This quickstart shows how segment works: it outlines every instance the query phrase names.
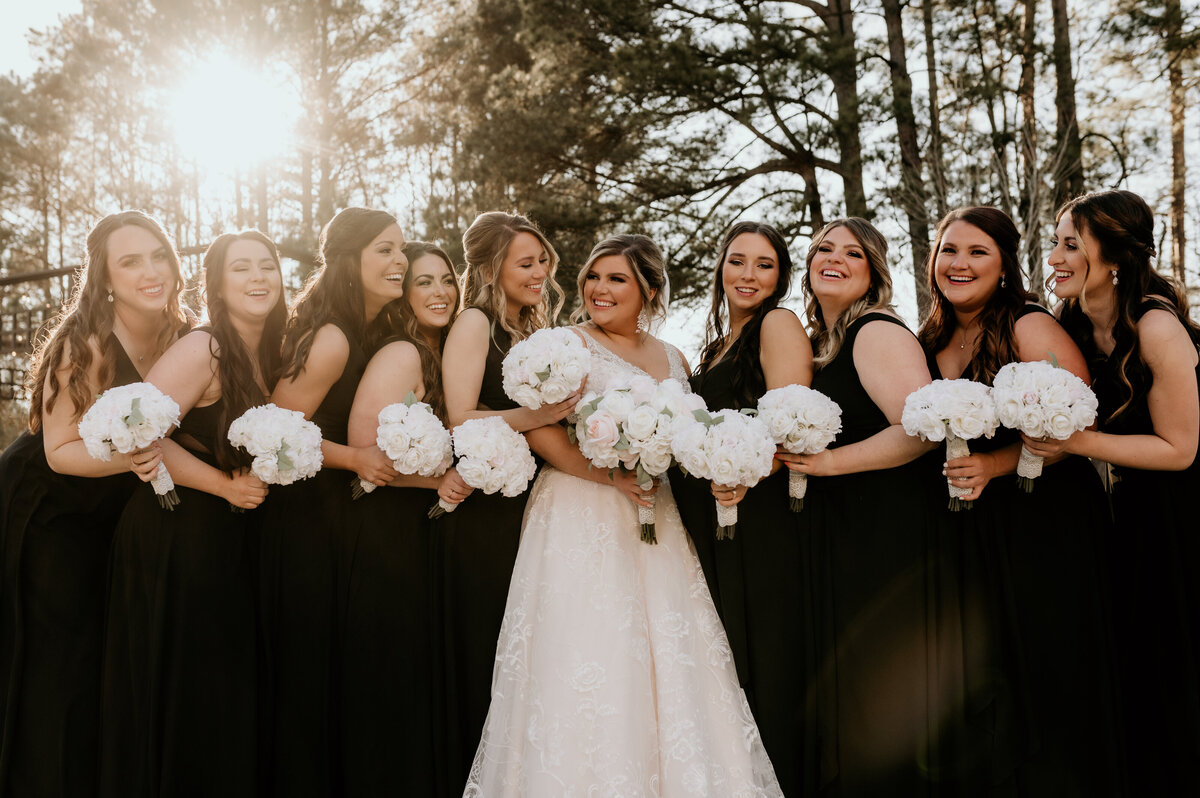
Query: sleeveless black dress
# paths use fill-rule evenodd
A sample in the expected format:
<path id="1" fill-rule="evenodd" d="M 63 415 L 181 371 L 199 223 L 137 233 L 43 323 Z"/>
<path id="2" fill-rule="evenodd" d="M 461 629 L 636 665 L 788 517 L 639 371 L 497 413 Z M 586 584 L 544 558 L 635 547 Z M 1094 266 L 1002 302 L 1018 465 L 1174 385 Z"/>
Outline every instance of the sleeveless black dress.
<path id="1" fill-rule="evenodd" d="M 931 536 L 931 512 L 922 480 L 924 469 L 918 461 L 894 468 L 828 477 L 810 477 L 803 511 L 798 516 L 799 531 L 808 549 L 809 573 L 800 577 L 807 584 L 813 617 L 811 653 L 802 672 L 808 689 L 807 710 L 814 734 L 805 740 L 807 795 L 905 796 L 930 794 L 940 766 L 935 719 L 940 716 L 932 633 L 927 613 L 928 570 L 926 562 Z M 863 325 L 877 321 L 904 326 L 900 320 L 884 313 L 869 313 L 852 322 L 838 356 L 815 372 L 812 387 L 830 397 L 842 409 L 842 430 L 830 449 L 863 441 L 891 425 L 862 386 L 852 357 L 856 338 Z"/>
<path id="2" fill-rule="evenodd" d="M 1134 795 L 1200 795 L 1200 583 L 1200 524 L 1196 517 L 1196 501 L 1200 493 L 1200 461 L 1198 457 L 1186 470 L 1175 472 L 1114 467 L 1110 497 L 1116 528 L 1110 549 L 1117 658 L 1121 685 L 1123 721 L 1128 733 L 1129 775 Z M 1150 373 L 1134 374 L 1132 403 L 1117 418 L 1110 418 L 1129 395 L 1120 378 L 1119 365 L 1093 348 L 1090 354 L 1094 390 L 1099 400 L 1098 424 L 1100 431 L 1115 434 L 1154 434 L 1148 402 Z M 1173 308 L 1153 299 L 1142 304 L 1139 317 L 1155 307 L 1175 313 Z"/>
<path id="3" fill-rule="evenodd" d="M 935 567 L 937 635 L 945 690 L 958 698 L 944 724 L 941 744 L 947 777 L 973 795 L 1088 796 L 1125 794 L 1120 727 L 1117 715 L 1107 575 L 1100 554 L 1111 528 L 1098 475 L 1085 458 L 1071 457 L 1045 467 L 1031 494 L 1019 490 L 1011 473 L 991 480 L 969 511 L 948 511 L 946 481 L 941 471 L 946 451 L 943 445 L 926 457 L 932 506 L 938 509 L 937 544 L 930 561 Z M 1020 441 L 1019 433 L 1000 427 L 993 438 L 969 441 L 973 454 L 994 451 Z M 926 356 L 933 379 L 943 379 L 933 351 Z M 961 377 L 983 382 L 974 361 Z M 1049 311 L 1028 303 L 1018 316 Z M 946 657 L 957 650 L 962 657 Z"/>
<path id="4" fill-rule="evenodd" d="M 257 512 L 259 528 L 259 602 L 263 653 L 262 715 L 263 793 L 288 797 L 329 795 L 338 781 L 335 696 L 337 569 L 354 473 L 324 467 L 314 477 L 285 486 L 271 486 L 269 499 Z M 347 444 L 347 423 L 357 385 L 366 366 L 367 354 L 346 326 L 339 324 L 349 343 L 349 355 L 340 377 L 331 387 L 311 419 L 321 428 L 324 441 Z"/>
<path id="5" fill-rule="evenodd" d="M 112 530 L 130 494 L 139 486 L 148 494 L 153 491 L 128 472 L 97 479 L 54 474 L 46 460 L 42 433 L 26 431 L 0 457 L 0 712 L 0 795 L 86 796 L 95 794 L 100 725 L 104 605 Z M 114 335 L 110 340 L 117 354 L 112 387 L 141 381 L 140 375 Z"/>
<path id="6" fill-rule="evenodd" d="M 706 571 L 708 583 L 718 585 L 713 597 L 729 639 L 739 677 L 780 785 L 787 797 L 802 794 L 805 703 L 805 685 L 797 665 L 805 660 L 809 635 L 805 577 L 808 570 L 803 539 L 797 525 L 798 516 L 789 509 L 787 469 L 783 468 L 749 490 L 738 506 L 738 529 L 733 539 L 715 541 L 715 505 L 708 482 L 688 479 L 701 485 L 694 502 L 702 506 L 689 509 L 706 525 L 690 530 L 693 541 L 702 537 L 711 548 L 713 572 Z M 691 385 L 711 410 L 756 407 L 758 396 L 750 403 L 736 394 L 733 384 L 734 362 L 727 357 L 692 378 Z M 748 353 L 759 369 L 758 351 Z"/>
<path id="7" fill-rule="evenodd" d="M 253 575 L 247 531 L 249 513 L 234 513 L 225 498 L 177 485 L 180 503 L 173 512 L 162 511 L 150 490 L 137 491 L 126 506 L 114 538 L 106 633 L 100 795 L 115 798 L 205 795 L 256 797 L 257 733 L 256 715 L 257 643 Z M 191 453 L 215 468 L 215 439 L 227 432 L 219 425 L 223 401 L 190 410 L 178 427 L 207 450 Z"/>
<path id="8" fill-rule="evenodd" d="M 476 490 L 452 512 L 441 516 L 434 524 L 435 558 L 439 568 L 440 616 L 441 637 L 439 670 L 445 680 L 439 691 L 444 697 L 443 713 L 446 724 L 446 786 L 452 796 L 462 794 L 481 736 L 491 699 L 491 682 L 498 638 L 519 543 L 523 515 L 529 490 L 518 496 L 486 495 Z M 510 335 L 497 325 L 493 325 L 492 340 L 487 352 L 478 405 L 497 412 L 518 407 L 502 390 L 502 362 L 512 344 Z"/>
<path id="9" fill-rule="evenodd" d="M 445 754 L 440 747 L 445 723 L 434 711 L 441 708 L 434 691 L 435 675 L 433 568 L 431 544 L 432 523 L 426 513 L 437 500 L 437 491 L 415 488 L 382 487 L 350 503 L 345 518 L 340 620 L 340 703 L 342 794 L 346 796 L 437 796 L 449 794 L 441 782 L 445 773 L 436 766 Z"/>

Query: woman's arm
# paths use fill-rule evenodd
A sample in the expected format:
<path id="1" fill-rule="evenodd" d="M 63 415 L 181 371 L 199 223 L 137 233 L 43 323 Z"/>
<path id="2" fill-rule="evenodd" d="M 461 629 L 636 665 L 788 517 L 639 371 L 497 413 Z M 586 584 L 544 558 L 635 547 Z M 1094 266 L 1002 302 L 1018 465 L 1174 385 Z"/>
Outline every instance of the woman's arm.
<path id="1" fill-rule="evenodd" d="M 1195 374 L 1197 351 L 1184 327 L 1173 314 L 1165 310 L 1154 309 L 1147 312 L 1137 324 L 1141 355 L 1151 372 L 1153 382 L 1147 397 L 1154 433 L 1146 435 L 1117 435 L 1089 429 L 1077 432 L 1065 441 L 1041 441 L 1022 436 L 1026 446 L 1034 455 L 1048 457 L 1063 452 L 1082 455 L 1126 467 L 1148 470 L 1184 470 L 1196 459 L 1198 437 L 1200 433 L 1200 395 Z"/>
<path id="2" fill-rule="evenodd" d="M 865 440 L 812 455 L 778 454 L 779 458 L 787 461 L 791 469 L 810 475 L 825 476 L 855 473 L 892 468 L 910 462 L 936 445 L 907 435 L 900 424 L 904 403 L 911 393 L 931 381 L 922 349 L 909 331 L 891 322 L 877 320 L 865 323 L 856 337 L 853 353 L 854 364 L 864 389 L 888 420 L 889 426 Z"/>
<path id="3" fill-rule="evenodd" d="M 764 317 L 760 332 L 760 347 L 759 356 L 767 390 L 794 384 L 811 386 L 813 371 L 813 356 L 811 342 L 801 322 L 792 311 L 782 308 L 775 308 Z"/>
<path id="4" fill-rule="evenodd" d="M 557 422 L 571 413 L 580 398 L 578 391 L 560 403 L 544 406 L 536 411 L 521 407 L 502 411 L 479 410 L 479 400 L 487 356 L 491 343 L 490 322 L 484 313 L 476 308 L 467 308 L 455 320 L 445 343 L 442 360 L 442 375 L 448 419 L 451 426 L 456 426 L 468 419 L 498 415 L 515 430 L 523 432 Z"/>

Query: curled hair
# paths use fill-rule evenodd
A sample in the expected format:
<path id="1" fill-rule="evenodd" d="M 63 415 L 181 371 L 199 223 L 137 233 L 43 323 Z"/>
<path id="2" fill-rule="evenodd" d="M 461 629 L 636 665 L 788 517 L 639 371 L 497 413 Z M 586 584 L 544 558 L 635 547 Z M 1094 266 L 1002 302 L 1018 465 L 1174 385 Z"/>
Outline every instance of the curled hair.
<path id="1" fill-rule="evenodd" d="M 210 245 L 203 259 L 204 278 L 203 295 L 211 328 L 211 352 L 216 361 L 222 401 L 218 430 L 224 430 L 247 410 L 266 401 L 262 389 L 255 378 L 255 360 L 269 393 L 273 389 L 280 367 L 280 350 L 287 313 L 281 280 L 279 297 L 267 316 L 259 344 L 254 354 L 248 350 L 233 323 L 224 298 L 221 294 L 229 248 L 237 241 L 254 241 L 264 245 L 281 274 L 280 258 L 274 242 L 261 231 L 250 229 L 218 236 Z M 250 458 L 244 451 L 234 448 L 223 433 L 216 436 L 213 453 L 220 468 L 228 472 L 250 464 Z"/>
<path id="2" fill-rule="evenodd" d="M 759 305 L 745 322 L 737 339 L 732 345 L 727 357 L 733 360 L 733 393 L 747 405 L 752 404 L 766 391 L 766 384 L 759 356 L 761 325 L 766 315 L 790 295 L 793 262 L 786 241 L 773 226 L 762 222 L 744 221 L 733 224 L 728 228 L 721 242 L 712 281 L 711 304 L 706 333 L 707 343 L 703 349 L 696 373 L 701 379 L 715 363 L 725 348 L 730 330 L 726 330 L 728 311 L 723 279 L 724 265 L 731 246 L 737 237 L 744 234 L 756 234 L 765 238 L 773 249 L 776 257 L 778 277 L 774 292 Z"/>
<path id="3" fill-rule="evenodd" d="M 953 306 L 938 286 L 936 272 L 937 257 L 947 230 L 955 222 L 971 224 L 993 240 L 999 253 L 1002 279 L 977 315 L 980 333 L 979 346 L 964 376 L 989 384 L 1002 366 L 1020 359 L 1015 337 L 1016 321 L 1027 302 L 1037 302 L 1036 295 L 1024 288 L 1019 261 L 1020 233 L 1012 220 L 1004 211 L 990 207 L 976 206 L 951 210 L 938 224 L 934 244 L 926 261 L 927 277 L 932 301 L 930 311 L 917 336 L 926 352 L 938 352 L 949 345 L 957 328 L 957 322 Z"/>
<path id="4" fill-rule="evenodd" d="M 310 277 L 293 304 L 282 353 L 282 378 L 295 378 L 304 369 L 316 332 L 326 324 L 335 323 L 342 327 L 349 337 L 365 348 L 367 344 L 367 325 L 361 269 L 361 252 L 389 226 L 397 223 L 395 217 L 384 211 L 352 207 L 338 212 L 322 229 L 319 240 L 318 268 Z"/>
<path id="5" fill-rule="evenodd" d="M 44 412 L 52 410 L 64 389 L 72 404 L 75 420 L 79 419 L 94 400 L 96 392 L 111 388 L 116 366 L 116 346 L 112 334 L 115 315 L 113 303 L 106 301 L 109 281 L 108 240 L 115 231 L 128 226 L 139 227 L 152 234 L 166 251 L 175 284 L 169 289 L 167 302 L 154 344 L 155 354 L 164 352 L 189 323 L 178 297 L 184 286 L 179 257 L 167 233 L 157 220 L 140 210 L 128 210 L 106 216 L 94 225 L 87 236 L 85 256 L 71 296 L 33 354 L 27 378 L 27 386 L 31 399 L 29 428 L 35 432 L 41 429 Z M 99 385 L 91 386 L 88 376 L 93 356 L 89 340 L 94 340 L 100 351 Z M 66 385 L 60 383 L 58 371 L 65 366 L 69 369 Z M 69 347 L 70 361 L 63 364 Z"/>
<path id="6" fill-rule="evenodd" d="M 1151 375 L 1141 356 L 1136 324 L 1141 315 L 1142 302 L 1160 296 L 1180 320 L 1194 343 L 1200 340 L 1200 327 L 1190 320 L 1186 292 L 1178 289 L 1174 282 L 1158 273 L 1151 262 L 1156 254 L 1153 234 L 1154 222 L 1153 211 L 1139 195 L 1126 190 L 1108 190 L 1089 193 L 1068 201 L 1055 214 L 1056 223 L 1068 213 L 1077 231 L 1086 231 L 1099 245 L 1099 253 L 1091 253 L 1080 243 L 1088 272 L 1102 262 L 1116 268 L 1119 279 L 1116 287 L 1116 316 L 1112 333 L 1115 346 L 1107 359 L 1117 363 L 1120 382 L 1124 393 L 1123 402 L 1106 420 L 1110 423 L 1130 407 L 1135 393 L 1134 385 L 1149 385 Z M 1061 322 L 1095 366 L 1102 355 L 1095 343 L 1092 324 L 1086 315 L 1087 299 L 1082 293 L 1078 298 L 1065 299 L 1060 315 Z"/>
<path id="7" fill-rule="evenodd" d="M 480 214 L 465 232 L 462 241 L 466 267 L 461 279 L 462 306 L 482 309 L 490 317 L 493 329 L 498 326 L 510 335 L 514 341 L 522 339 L 535 330 L 553 325 L 564 300 L 561 289 L 553 278 L 559 262 L 557 253 L 540 229 L 521 214 L 494 211 Z M 538 305 L 522 307 L 515 325 L 507 318 L 507 299 L 499 277 L 512 240 L 520 233 L 527 233 L 535 237 L 544 249 L 549 262 L 543 299 Z"/>
<path id="8" fill-rule="evenodd" d="M 652 321 L 660 320 L 665 317 L 668 297 L 666 262 L 661 249 L 648 236 L 637 234 L 623 234 L 609 237 L 596 244 L 577 277 L 579 305 L 570 318 L 574 324 L 590 319 L 583 301 L 584 289 L 588 273 L 599 259 L 611 256 L 622 256 L 627 262 L 638 286 L 644 308 Z"/>
<path id="9" fill-rule="evenodd" d="M 813 238 L 806 257 L 806 270 L 801 282 L 806 299 L 806 316 L 809 328 L 813 331 L 814 367 L 819 368 L 831 362 L 840 351 L 850 325 L 861 316 L 869 312 L 892 309 L 892 281 L 886 260 L 888 245 L 882 234 L 868 221 L 860 217 L 847 217 L 829 222 Z M 838 318 L 831 327 L 827 327 L 817 299 L 812 289 L 811 268 L 819 247 L 830 232 L 839 227 L 846 227 L 863 249 L 869 270 L 869 284 L 867 292 L 853 303 Z"/>
<path id="10" fill-rule="evenodd" d="M 403 249 L 409 263 L 403 283 L 404 297 L 401 301 L 390 303 L 380 315 L 387 314 L 386 326 L 392 340 L 406 340 L 415 347 L 420 358 L 422 383 L 425 391 L 423 401 L 431 406 L 440 419 L 447 421 L 444 392 L 441 375 L 441 365 L 442 351 L 451 325 L 447 324 L 440 332 L 436 348 L 431 346 L 427 338 L 421 331 L 411 303 L 411 284 L 415 278 L 413 266 L 418 259 L 427 255 L 434 255 L 444 262 L 451 276 L 455 277 L 455 270 L 451 259 L 443 249 L 435 244 L 422 241 L 408 241 Z M 450 316 L 451 323 L 460 308 L 461 292 L 456 281 Z"/>

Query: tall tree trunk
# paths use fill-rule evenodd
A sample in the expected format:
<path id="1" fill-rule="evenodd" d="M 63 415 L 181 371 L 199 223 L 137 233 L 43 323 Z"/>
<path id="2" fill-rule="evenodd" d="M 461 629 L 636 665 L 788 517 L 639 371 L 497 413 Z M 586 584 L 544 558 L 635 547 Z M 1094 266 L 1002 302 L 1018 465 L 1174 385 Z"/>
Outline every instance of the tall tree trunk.
<path id="1" fill-rule="evenodd" d="M 318 73 L 317 82 L 319 113 L 319 138 L 317 144 L 319 156 L 319 169 L 318 224 L 323 225 L 332 218 L 334 211 L 332 165 L 330 154 L 332 149 L 332 78 L 329 65 L 329 15 L 331 11 L 329 0 L 319 0 L 318 5 L 317 32 L 318 40 Z"/>
<path id="2" fill-rule="evenodd" d="M 242 178 L 240 169 L 235 169 L 234 176 L 235 200 L 237 225 L 240 230 L 247 226 L 246 221 L 246 215 L 244 211 L 242 188 Z"/>
<path id="3" fill-rule="evenodd" d="M 316 239 L 313 223 L 313 188 L 312 153 L 305 145 L 300 151 L 301 171 L 301 211 L 302 215 L 300 237 L 302 244 L 306 249 L 311 249 Z"/>
<path id="4" fill-rule="evenodd" d="M 1044 212 L 1041 180 L 1038 169 L 1038 153 L 1035 98 L 1036 56 L 1036 0 L 1023 0 L 1022 70 L 1018 90 L 1022 111 L 1020 146 L 1022 169 L 1022 183 L 1018 206 L 1018 210 L 1022 225 L 1022 238 L 1029 286 L 1043 300 L 1044 293 L 1040 227 Z"/>
<path id="5" fill-rule="evenodd" d="M 1166 0 L 1164 18 L 1167 40 L 1168 74 L 1170 93 L 1172 171 L 1171 194 L 1171 259 L 1173 274 L 1182 286 L 1186 284 L 1186 159 L 1184 143 L 1186 100 L 1186 90 L 1183 77 L 1182 13 L 1180 0 Z"/>
<path id="6" fill-rule="evenodd" d="M 257 228 L 265 233 L 269 230 L 268 215 L 268 201 L 267 168 L 265 163 L 259 163 L 257 170 Z"/>
<path id="7" fill-rule="evenodd" d="M 907 217 L 909 237 L 913 260 L 913 273 L 919 316 L 923 319 L 928 311 L 930 300 L 927 269 L 930 246 L 927 195 L 922 177 L 922 165 L 912 98 L 912 84 L 907 66 L 906 51 L 900 0 L 883 0 L 882 4 L 887 31 L 894 116 L 896 120 L 901 159 L 901 184 L 899 202 Z"/>
<path id="8" fill-rule="evenodd" d="M 1072 56 L 1066 0 L 1051 0 L 1053 23 L 1053 54 L 1056 78 L 1057 137 L 1062 154 L 1057 160 L 1059 164 L 1055 174 L 1054 203 L 1056 207 L 1067 200 L 1083 192 L 1082 149 L 1075 104 L 1075 82 L 1073 76 Z"/>
<path id="9" fill-rule="evenodd" d="M 942 140 L 940 122 L 940 109 L 938 97 L 938 75 L 934 37 L 933 18 L 933 5 L 935 0 L 923 0 L 922 9 L 929 93 L 929 108 L 930 142 L 928 159 L 935 209 L 939 220 L 948 212 L 944 174 Z"/>
<path id="10" fill-rule="evenodd" d="M 826 43 L 827 73 L 833 83 L 837 104 L 837 120 L 835 124 L 835 135 L 838 140 L 843 179 L 846 214 L 852 216 L 866 216 L 868 212 L 862 174 L 861 119 L 857 86 L 857 51 L 853 25 L 854 17 L 851 0 L 829 0 L 827 13 L 821 15 L 829 33 Z"/>

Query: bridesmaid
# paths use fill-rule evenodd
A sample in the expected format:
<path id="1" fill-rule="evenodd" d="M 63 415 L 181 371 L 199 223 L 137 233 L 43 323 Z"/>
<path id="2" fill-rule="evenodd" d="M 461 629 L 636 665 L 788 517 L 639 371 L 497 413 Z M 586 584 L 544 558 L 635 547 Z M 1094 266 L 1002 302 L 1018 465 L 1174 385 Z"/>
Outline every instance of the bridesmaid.
<path id="1" fill-rule="evenodd" d="M 113 551 L 106 633 L 100 795 L 105 796 L 256 795 L 256 623 L 246 515 L 231 511 L 257 508 L 267 494 L 267 486 L 248 471 L 249 457 L 229 444 L 227 426 L 249 408 L 263 404 L 276 375 L 286 314 L 279 257 L 273 241 L 256 229 L 217 237 L 204 255 L 204 288 L 209 324 L 182 337 L 156 364 L 147 379 L 179 403 L 182 419 L 174 440 L 163 441 L 164 458 L 181 498 L 175 512 L 163 512 L 149 490 L 134 493 L 117 526 Z"/>
<path id="2" fill-rule="evenodd" d="M 1068 202 L 1058 211 L 1054 247 L 1048 263 L 1055 269 L 1053 291 L 1063 300 L 1059 317 L 1089 361 L 1099 402 L 1098 429 L 1079 432 L 1066 441 L 1024 441 L 1035 454 L 1052 455 L 1061 451 L 1090 457 L 1105 464 L 1116 531 L 1111 543 L 1112 588 L 1124 727 L 1131 730 L 1127 740 L 1132 791 L 1146 795 L 1200 795 L 1200 589 L 1195 582 L 1200 565 L 1194 498 L 1200 494 L 1200 468 L 1196 457 L 1200 424 L 1198 353 L 1200 329 L 1189 317 L 1185 293 L 1155 271 L 1150 261 L 1155 255 L 1153 211 L 1133 192 L 1114 190 L 1088 194 Z"/>
<path id="3" fill-rule="evenodd" d="M 803 771 L 809 795 L 927 795 L 935 720 L 931 710 L 938 698 L 931 687 L 926 620 L 926 568 L 930 510 L 921 489 L 921 469 L 914 461 L 930 446 L 907 436 L 899 422 L 906 396 L 931 380 L 920 345 L 891 309 L 892 282 L 885 263 L 887 243 L 875 228 L 860 217 L 833 221 L 816 234 L 809 250 L 803 284 L 815 352 L 813 388 L 832 398 L 842 409 L 842 430 L 829 450 L 815 455 L 778 454 L 792 469 L 811 476 L 798 531 L 808 546 L 809 573 L 805 575 L 813 618 L 812 667 L 797 669 L 799 678 L 808 678 L 808 711 L 816 730 L 807 740 Z"/>
<path id="4" fill-rule="evenodd" d="M 444 751 L 440 746 L 444 725 L 435 688 L 438 658 L 435 648 L 429 509 L 440 496 L 449 502 L 461 501 L 471 491 L 453 468 L 440 478 L 401 475 L 392 481 L 390 489 L 379 489 L 351 503 L 346 522 L 347 547 L 341 673 L 341 736 L 343 796 L 405 795 L 437 796 L 450 794 L 443 780 Z M 388 307 L 393 332 L 371 359 L 358 386 L 349 418 L 349 445 L 365 448 L 375 444 L 379 410 L 414 393 L 445 421 L 445 402 L 441 382 L 441 354 L 449 326 L 458 308 L 458 288 L 451 261 L 442 249 L 426 242 L 408 242 L 403 250 L 410 264 L 404 280 L 404 299 Z"/>
<path id="5" fill-rule="evenodd" d="M 93 796 L 97 781 L 105 588 L 112 532 L 120 512 L 138 481 L 125 473 L 131 470 L 149 481 L 162 458 L 158 445 L 131 455 L 114 454 L 110 463 L 91 458 L 77 433 L 77 423 L 96 395 L 111 387 L 139 381 L 188 323 L 178 298 L 183 285 L 178 256 L 159 222 L 140 211 L 125 211 L 104 217 L 88 233 L 85 262 L 73 293 L 47 340 L 35 353 L 29 371 L 31 402 L 29 428 L 0 457 L 0 678 L 0 795 Z"/>
<path id="6" fill-rule="evenodd" d="M 334 699 L 336 573 L 343 542 L 340 534 L 354 479 L 362 478 L 382 487 L 398 475 L 373 441 L 359 448 L 347 445 L 347 423 L 354 394 L 367 362 L 372 325 L 386 304 L 402 296 L 406 263 L 403 234 L 393 215 L 376 210 L 349 208 L 337 213 L 320 235 L 322 266 L 315 272 L 294 304 L 284 340 L 281 377 L 270 398 L 276 405 L 304 413 L 322 429 L 323 469 L 312 479 L 277 488 L 260 515 L 260 605 L 265 663 L 263 719 L 263 792 L 281 796 L 329 796 L 337 778 L 333 759 L 338 746 L 330 733 L 336 729 Z"/>
<path id="7" fill-rule="evenodd" d="M 753 488 L 702 485 L 724 505 L 740 504 L 738 531 L 734 539 L 713 543 L 715 520 L 711 496 L 689 496 L 692 514 L 701 508 L 702 525 L 692 534 L 697 548 L 711 551 L 709 581 L 717 584 L 720 613 L 731 644 L 739 676 L 785 796 L 801 794 L 802 729 L 804 716 L 804 685 L 796 676 L 796 664 L 805 658 L 804 582 L 796 576 L 806 570 L 794 514 L 789 510 L 786 469 L 781 469 Z M 812 378 L 812 347 L 802 324 L 792 311 L 778 306 L 790 293 L 792 261 L 783 237 L 772 226 L 757 222 L 738 222 L 725 231 L 714 275 L 707 339 L 691 386 L 711 408 L 754 408 L 765 391 L 791 384 L 810 385 Z"/>
<path id="8" fill-rule="evenodd" d="M 978 795 L 1015 779 L 1023 794 L 1052 796 L 1121 794 L 1123 773 L 1116 717 L 1109 616 L 1099 550 L 1110 528 L 1098 475 L 1083 457 L 1068 457 L 1047 465 L 1032 494 L 1019 491 L 1013 478 L 1020 449 L 1019 434 L 1001 428 L 993 439 L 972 441 L 972 455 L 945 463 L 946 479 L 971 491 L 965 498 L 976 501 L 970 513 L 942 510 L 938 589 L 939 641 L 960 635 L 968 659 L 941 664 L 966 699 L 952 724 L 962 723 L 956 774 Z M 928 268 L 932 309 L 919 334 L 933 378 L 970 379 L 989 385 L 1006 363 L 1051 359 L 1090 383 L 1086 362 L 1071 338 L 1023 285 L 1018 250 L 1020 233 L 1008 215 L 992 207 L 968 207 L 950 212 L 939 224 Z M 946 483 L 939 477 L 930 481 L 932 505 L 946 507 Z M 1025 708 L 1033 728 L 1015 728 L 1014 701 Z"/>
<path id="9" fill-rule="evenodd" d="M 465 267 L 462 310 L 447 337 L 442 368 L 447 417 L 452 427 L 469 418 L 498 415 L 519 432 L 559 422 L 573 410 L 580 394 L 534 411 L 517 406 L 502 390 L 501 364 L 511 344 L 552 323 L 562 303 L 561 291 L 553 279 L 559 258 L 545 235 L 524 216 L 500 212 L 482 213 L 463 235 Z M 447 723 L 447 785 L 452 794 L 460 792 L 467 780 L 489 707 L 492 670 L 528 491 L 516 497 L 474 493 L 454 512 L 441 516 L 436 537 L 440 545 L 441 593 L 443 668 L 446 678 L 444 715 Z"/>

